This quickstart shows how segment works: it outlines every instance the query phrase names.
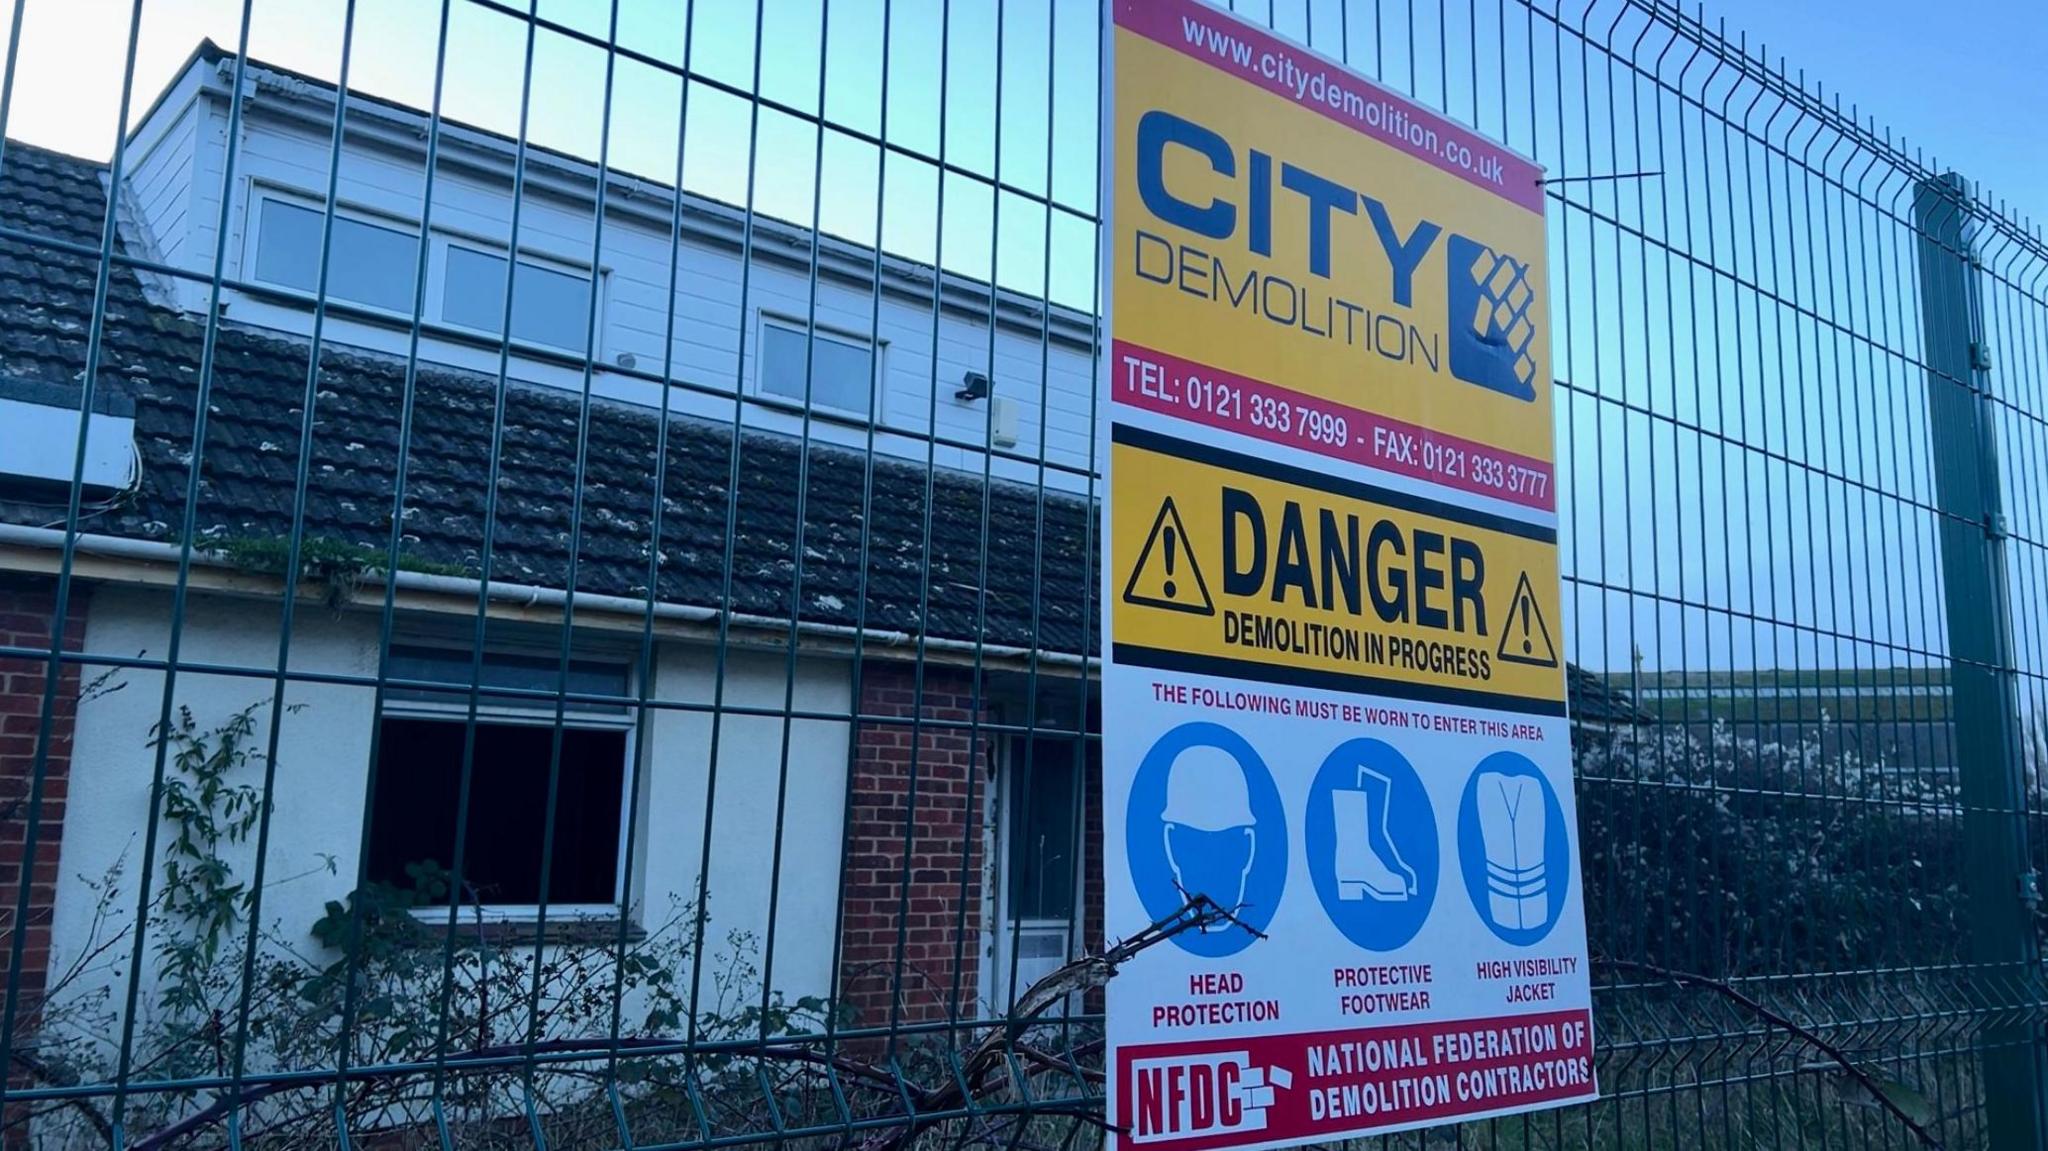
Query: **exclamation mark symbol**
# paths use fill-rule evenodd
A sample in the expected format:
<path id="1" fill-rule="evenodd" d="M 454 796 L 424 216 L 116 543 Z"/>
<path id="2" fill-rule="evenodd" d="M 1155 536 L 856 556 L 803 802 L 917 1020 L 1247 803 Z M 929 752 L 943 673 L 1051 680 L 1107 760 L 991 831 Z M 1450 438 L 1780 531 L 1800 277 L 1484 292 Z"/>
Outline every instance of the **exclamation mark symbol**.
<path id="1" fill-rule="evenodd" d="M 1177 534 L 1173 527 L 1167 525 L 1162 531 L 1162 542 L 1164 550 L 1164 559 L 1167 576 L 1162 589 L 1166 598 L 1170 600 L 1177 598 L 1177 585 L 1174 579 L 1176 543 Z"/>
<path id="2" fill-rule="evenodd" d="M 1521 617 L 1521 624 L 1524 634 L 1522 645 L 1525 655 L 1531 654 L 1533 650 L 1533 633 L 1530 616 L 1532 604 L 1529 596 L 1523 596 L 1518 601 Z"/>

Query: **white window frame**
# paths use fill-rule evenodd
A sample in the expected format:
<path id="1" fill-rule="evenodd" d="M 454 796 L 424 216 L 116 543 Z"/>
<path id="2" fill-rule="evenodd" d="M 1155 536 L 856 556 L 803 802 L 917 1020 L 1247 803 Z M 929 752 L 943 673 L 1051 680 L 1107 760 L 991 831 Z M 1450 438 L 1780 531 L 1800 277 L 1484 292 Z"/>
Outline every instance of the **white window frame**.
<path id="1" fill-rule="evenodd" d="M 811 322 L 767 308 L 758 308 L 756 316 L 753 350 L 752 391 L 759 402 L 801 414 L 807 406 L 803 399 L 770 392 L 765 388 L 765 363 L 766 331 L 773 326 L 801 337 L 809 330 L 818 338 L 828 338 L 864 346 L 870 351 L 874 366 L 870 371 L 874 391 L 871 398 L 871 413 L 842 407 L 812 398 L 807 405 L 813 411 L 860 424 L 881 424 L 887 387 L 887 340 L 823 323 Z"/>
<path id="2" fill-rule="evenodd" d="M 619 830 L 612 902 L 596 904 L 551 902 L 547 905 L 550 922 L 585 920 L 615 922 L 626 914 L 619 899 L 626 889 L 634 789 L 638 786 L 639 737 L 632 704 L 621 705 L 627 709 L 619 714 L 581 710 L 573 702 L 563 707 L 562 726 L 566 729 L 624 731 Z M 470 714 L 468 699 L 452 699 L 447 702 L 386 698 L 374 720 L 381 725 L 387 719 L 466 720 Z M 555 720 L 552 706 L 524 707 L 487 703 L 480 699 L 474 713 L 476 721 L 554 730 Z M 539 904 L 461 904 L 457 922 L 532 923 L 539 919 Z M 572 657 L 573 662 L 614 665 L 623 672 L 626 698 L 636 698 L 635 668 L 631 661 L 601 655 Z M 473 654 L 444 642 L 395 640 L 391 646 L 440 652 L 468 663 Z M 559 658 L 559 652 L 494 645 L 485 651 L 486 664 L 495 656 Z M 446 923 L 446 905 L 413 909 L 414 916 L 429 924 Z M 465 684 L 443 685 L 451 695 L 469 690 Z"/>
<path id="3" fill-rule="evenodd" d="M 579 359 L 584 355 L 576 350 L 474 327 L 446 318 L 444 311 L 448 247 L 458 246 L 479 254 L 506 258 L 507 244 L 458 230 L 436 227 L 430 231 L 425 310 L 442 326 L 495 341 L 503 336 L 514 349 L 536 349 L 551 355 Z M 602 367 L 608 316 L 608 286 L 610 269 L 563 258 L 527 245 L 520 245 L 513 263 L 522 262 L 591 282 L 597 309 L 596 331 L 592 335 L 589 355 L 594 364 Z"/>
<path id="4" fill-rule="evenodd" d="M 257 278 L 256 270 L 261 246 L 262 200 L 274 200 L 320 214 L 327 211 L 324 198 L 284 184 L 252 177 L 245 200 L 241 274 L 242 281 L 265 292 L 280 293 L 312 305 L 319 299 L 313 292 Z M 417 299 L 420 318 L 425 324 L 494 341 L 501 335 L 448 320 L 442 312 L 447 247 L 452 243 L 485 254 L 505 257 L 507 244 L 456 229 L 436 227 L 426 231 L 427 265 L 424 289 Z M 608 327 L 610 268 L 585 263 L 523 244 L 518 249 L 517 260 L 592 282 L 598 318 L 589 354 L 593 367 L 603 368 Z M 335 198 L 334 217 L 402 232 L 421 242 L 419 219 Z M 514 351 L 556 359 L 582 360 L 582 352 L 512 336 L 507 339 Z M 330 295 L 328 300 L 410 326 L 414 318 L 412 312 Z"/>
<path id="5" fill-rule="evenodd" d="M 272 200 L 323 215 L 328 211 L 323 198 L 285 185 L 252 178 L 244 206 L 245 217 L 241 273 L 244 283 L 258 286 L 265 291 L 282 293 L 315 304 L 319 298 L 314 292 L 258 278 L 257 270 L 262 241 L 262 201 Z M 362 206 L 337 198 L 332 209 L 334 217 L 407 234 L 417 242 L 421 236 L 417 219 Z M 330 295 L 329 301 L 411 323 L 411 312 Z"/>

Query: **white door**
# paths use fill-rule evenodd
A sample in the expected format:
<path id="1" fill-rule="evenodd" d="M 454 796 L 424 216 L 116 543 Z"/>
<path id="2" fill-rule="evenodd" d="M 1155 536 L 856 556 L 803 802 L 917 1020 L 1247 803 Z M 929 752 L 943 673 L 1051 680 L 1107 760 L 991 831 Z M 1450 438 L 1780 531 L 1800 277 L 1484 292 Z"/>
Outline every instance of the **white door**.
<path id="1" fill-rule="evenodd" d="M 998 893 L 992 968 L 984 982 L 992 1010 L 1003 1014 L 1033 985 L 1055 971 L 1085 946 L 1080 934 L 1082 791 L 1081 764 L 1087 759 L 1074 737 L 1041 736 L 1031 739 L 1019 737 L 1008 742 L 999 797 L 997 860 Z"/>

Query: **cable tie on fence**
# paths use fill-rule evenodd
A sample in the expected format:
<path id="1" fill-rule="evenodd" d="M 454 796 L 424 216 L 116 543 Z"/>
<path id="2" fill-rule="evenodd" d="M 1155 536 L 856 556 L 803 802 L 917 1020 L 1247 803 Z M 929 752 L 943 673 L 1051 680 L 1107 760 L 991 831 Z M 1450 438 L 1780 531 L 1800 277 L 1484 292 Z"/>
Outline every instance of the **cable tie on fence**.
<path id="1" fill-rule="evenodd" d="M 1663 173 L 1659 170 L 1637 172 L 1575 176 L 1560 176 L 1540 178 L 1535 182 L 1539 185 L 1603 181 L 1614 181 L 1636 179 L 1660 178 Z"/>

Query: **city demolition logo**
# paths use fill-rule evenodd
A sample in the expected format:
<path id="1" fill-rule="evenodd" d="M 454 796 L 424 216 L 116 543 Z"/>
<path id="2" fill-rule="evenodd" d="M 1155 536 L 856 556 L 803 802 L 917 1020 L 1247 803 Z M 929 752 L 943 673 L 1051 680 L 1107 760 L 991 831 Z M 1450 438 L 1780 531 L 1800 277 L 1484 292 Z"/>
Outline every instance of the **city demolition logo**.
<path id="1" fill-rule="evenodd" d="M 1452 321 L 1448 355 L 1450 372 L 1455 378 L 1529 402 L 1535 398 L 1534 320 L 1531 313 L 1536 297 L 1530 282 L 1530 265 L 1454 232 L 1448 237 L 1448 308 Z"/>
<path id="2" fill-rule="evenodd" d="M 1418 211 L 1402 211 L 1401 185 L 1359 189 L 1301 163 L 1232 140 L 1214 127 L 1157 107 L 1137 118 L 1134 175 L 1138 200 L 1149 217 L 1200 240 L 1240 245 L 1249 260 L 1138 227 L 1131 232 L 1130 273 L 1135 279 L 1226 309 L 1300 334 L 1368 352 L 1528 402 L 1537 398 L 1539 301 L 1534 261 L 1458 232 Z M 1435 289 L 1425 279 L 1440 267 L 1447 285 L 1445 313 L 1434 312 Z"/>

